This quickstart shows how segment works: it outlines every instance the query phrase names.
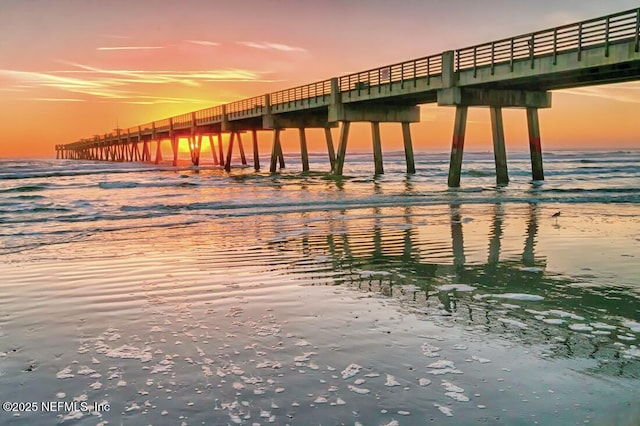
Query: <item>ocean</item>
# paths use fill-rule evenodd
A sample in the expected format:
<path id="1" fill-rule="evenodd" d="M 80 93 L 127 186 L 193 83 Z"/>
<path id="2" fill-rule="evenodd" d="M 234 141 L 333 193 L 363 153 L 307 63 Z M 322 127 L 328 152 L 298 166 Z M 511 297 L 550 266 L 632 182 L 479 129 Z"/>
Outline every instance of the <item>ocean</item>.
<path id="1" fill-rule="evenodd" d="M 406 175 L 403 152 L 384 152 L 385 174 L 374 178 L 371 153 L 348 153 L 342 178 L 330 176 L 327 154 L 311 154 L 311 172 L 302 174 L 299 156 L 286 154 L 287 168 L 276 174 L 236 166 L 229 175 L 213 165 L 200 167 L 42 159 L 0 159 L 0 398 L 3 403 L 0 424 L 159 425 L 388 425 L 639 425 L 640 420 L 640 151 L 544 152 L 545 182 L 531 182 L 529 153 L 509 153 L 510 184 L 496 187 L 492 153 L 465 153 L 460 189 L 447 189 L 448 153 L 416 153 L 416 175 Z"/>

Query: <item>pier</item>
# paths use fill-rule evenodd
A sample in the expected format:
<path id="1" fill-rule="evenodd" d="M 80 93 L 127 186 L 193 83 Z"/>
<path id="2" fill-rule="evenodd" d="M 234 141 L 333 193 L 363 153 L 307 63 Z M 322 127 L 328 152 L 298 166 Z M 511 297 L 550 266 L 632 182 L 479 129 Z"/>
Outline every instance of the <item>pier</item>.
<path id="1" fill-rule="evenodd" d="M 162 146 L 169 143 L 173 154 L 172 164 L 177 166 L 180 138 L 188 138 L 192 165 L 200 165 L 202 144 L 210 144 L 212 163 L 230 171 L 233 152 L 236 145 L 243 165 L 248 165 L 242 137 L 251 135 L 254 169 L 260 170 L 258 132 L 271 132 L 272 138 L 269 169 L 273 174 L 285 166 L 279 134 L 286 129 L 298 129 L 303 172 L 310 170 L 305 129 L 320 128 L 325 131 L 328 163 L 333 174 L 342 175 L 347 151 L 350 123 L 355 122 L 370 122 L 376 175 L 385 173 L 379 123 L 398 123 L 403 136 L 407 173 L 416 173 L 410 124 L 420 120 L 419 105 L 431 103 L 456 109 L 452 140 L 448 182 L 449 187 L 459 187 L 463 158 L 467 112 L 470 107 L 488 108 L 491 121 L 497 184 L 506 184 L 509 180 L 502 112 L 503 108 L 518 108 L 526 111 L 533 180 L 544 180 L 541 137 L 538 109 L 552 107 L 552 90 L 640 80 L 640 8 L 584 21 L 432 55 L 333 78 L 208 108 L 56 146 L 56 158 L 61 159 L 163 163 Z M 339 141 L 335 149 L 331 129 L 339 126 Z"/>

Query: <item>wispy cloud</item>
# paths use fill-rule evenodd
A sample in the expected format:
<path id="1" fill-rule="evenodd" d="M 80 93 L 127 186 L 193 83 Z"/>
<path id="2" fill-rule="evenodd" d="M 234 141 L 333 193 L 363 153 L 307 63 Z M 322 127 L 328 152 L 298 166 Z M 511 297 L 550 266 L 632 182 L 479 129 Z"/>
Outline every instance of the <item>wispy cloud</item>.
<path id="1" fill-rule="evenodd" d="M 133 50 L 153 50 L 164 49 L 164 47 L 162 46 L 113 46 L 109 47 L 97 47 L 96 50 L 101 51 L 112 51 Z"/>
<path id="2" fill-rule="evenodd" d="M 613 86 L 607 87 L 590 87 L 570 89 L 563 90 L 559 93 L 571 94 L 570 95 L 594 97 L 604 99 L 628 103 L 640 103 L 640 94 L 636 92 L 640 89 L 640 85 L 630 85 L 628 84 L 623 87 L 621 86 L 617 87 Z"/>
<path id="3" fill-rule="evenodd" d="M 26 101 L 50 102 L 84 102 L 87 100 L 76 98 L 51 98 L 40 97 L 36 98 L 23 98 L 19 100 Z"/>
<path id="4" fill-rule="evenodd" d="M 221 43 L 211 41 L 201 40 L 184 40 L 188 43 L 203 46 L 219 46 L 220 44 Z"/>
<path id="5" fill-rule="evenodd" d="M 103 34 L 102 36 L 107 38 L 118 39 L 131 39 L 131 36 L 123 35 L 107 34 Z"/>
<path id="6" fill-rule="evenodd" d="M 240 69 L 203 70 L 199 71 L 145 70 L 111 70 L 75 63 L 60 61 L 65 64 L 73 67 L 73 69 L 43 72 L 37 72 L 0 69 L 0 76 L 17 84 L 5 88 L 17 87 L 24 91 L 41 88 L 58 90 L 69 93 L 82 94 L 85 98 L 104 101 L 117 100 L 121 102 L 144 104 L 169 103 L 187 103 L 200 102 L 195 99 L 155 96 L 157 92 L 157 86 L 169 86 L 178 84 L 189 87 L 197 87 L 216 82 L 262 82 L 273 81 L 264 78 L 264 72 Z M 72 99 L 64 96 L 49 96 L 46 100 L 57 99 Z"/>
<path id="7" fill-rule="evenodd" d="M 238 41 L 237 44 L 252 48 L 260 49 L 265 50 L 275 50 L 287 52 L 306 52 L 307 50 L 303 48 L 299 47 L 282 44 L 277 43 L 265 42 Z"/>

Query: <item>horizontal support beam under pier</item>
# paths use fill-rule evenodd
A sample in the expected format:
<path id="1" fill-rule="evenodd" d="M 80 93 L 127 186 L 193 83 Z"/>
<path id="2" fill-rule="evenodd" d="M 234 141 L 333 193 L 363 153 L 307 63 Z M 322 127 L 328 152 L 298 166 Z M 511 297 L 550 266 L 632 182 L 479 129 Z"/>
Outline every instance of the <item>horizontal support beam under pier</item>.
<path id="1" fill-rule="evenodd" d="M 534 108 L 547 108 L 551 107 L 551 93 L 544 91 L 504 90 L 490 89 L 468 88 L 453 87 L 439 90 L 437 96 L 439 106 L 453 106 L 457 105 L 474 106 L 509 107 Z"/>
<path id="2" fill-rule="evenodd" d="M 318 128 L 337 127 L 337 123 L 329 123 L 325 113 L 324 116 L 307 114 L 267 114 L 262 116 L 262 128 L 267 129 L 305 128 Z"/>
<path id="3" fill-rule="evenodd" d="M 329 122 L 345 121 L 352 122 L 420 122 L 420 112 L 418 106 L 389 105 L 379 104 L 362 105 L 353 104 L 337 104 L 329 106 Z"/>

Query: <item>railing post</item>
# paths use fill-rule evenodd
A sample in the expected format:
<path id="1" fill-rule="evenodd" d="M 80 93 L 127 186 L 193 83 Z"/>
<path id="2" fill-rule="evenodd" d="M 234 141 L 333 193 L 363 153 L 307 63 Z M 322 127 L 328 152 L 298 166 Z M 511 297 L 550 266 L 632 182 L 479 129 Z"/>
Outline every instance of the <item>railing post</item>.
<path id="1" fill-rule="evenodd" d="M 578 38 L 578 61 L 581 61 L 582 41 L 582 23 L 583 22 L 579 23 Z"/>
<path id="2" fill-rule="evenodd" d="M 404 88 L 404 63 L 401 63 L 401 90 L 405 89 Z"/>
<path id="3" fill-rule="evenodd" d="M 531 64 L 531 69 L 535 68 L 534 67 L 535 47 L 535 34 L 532 34 L 530 39 L 529 42 L 529 52 Z"/>
<path id="4" fill-rule="evenodd" d="M 457 77 L 456 72 L 454 68 L 454 55 L 457 53 L 453 51 L 447 51 L 442 53 L 441 59 L 442 67 L 442 72 L 441 76 L 442 80 L 442 87 L 447 88 L 455 86 L 457 82 L 456 77 Z"/>
<path id="5" fill-rule="evenodd" d="M 473 50 L 473 61 L 474 75 L 473 73 L 474 79 L 477 75 L 477 67 L 476 69 L 477 62 L 477 47 L 474 47 Z"/>
<path id="6" fill-rule="evenodd" d="M 431 66 L 430 68 L 431 57 L 427 57 L 427 85 L 431 84 Z M 416 71 L 416 61 L 413 61 L 413 87 L 416 87 L 416 80 L 418 77 Z"/>
<path id="7" fill-rule="evenodd" d="M 514 56 L 514 40 L 515 39 L 511 38 L 510 43 L 510 71 L 513 72 Z"/>
<path id="8" fill-rule="evenodd" d="M 635 40 L 635 52 L 638 52 L 640 49 L 640 8 L 636 10 L 636 21 Z"/>
<path id="9" fill-rule="evenodd" d="M 553 65 L 557 65 L 557 28 L 555 28 L 554 31 L 553 50 Z"/>
<path id="10" fill-rule="evenodd" d="M 491 75 L 494 75 L 495 55 L 495 42 L 492 42 L 491 45 Z"/>
<path id="11" fill-rule="evenodd" d="M 610 18 L 609 15 L 606 19 L 605 30 L 605 57 L 608 57 L 609 55 L 609 32 L 610 22 Z"/>
<path id="12" fill-rule="evenodd" d="M 417 62 L 415 61 L 413 61 L 413 75 L 414 87 L 418 86 L 417 85 Z M 427 58 L 427 84 L 429 84 L 430 77 L 429 70 L 429 58 Z"/>

